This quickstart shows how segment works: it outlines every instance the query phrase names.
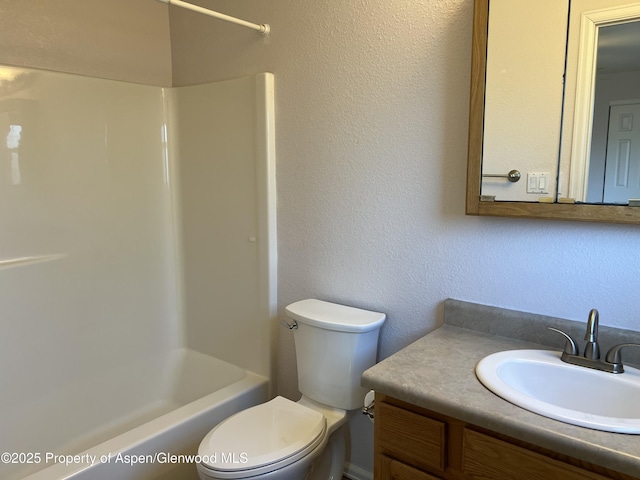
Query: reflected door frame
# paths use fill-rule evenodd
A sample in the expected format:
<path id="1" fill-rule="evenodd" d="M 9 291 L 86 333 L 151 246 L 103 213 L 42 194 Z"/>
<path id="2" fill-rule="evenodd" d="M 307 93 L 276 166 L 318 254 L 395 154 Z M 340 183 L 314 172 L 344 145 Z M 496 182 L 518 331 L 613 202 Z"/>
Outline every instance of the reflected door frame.
<path id="1" fill-rule="evenodd" d="M 578 58 L 579 65 L 574 116 L 574 129 L 572 141 L 569 188 L 569 196 L 580 202 L 586 201 L 588 186 L 588 176 L 591 149 L 596 80 L 597 52 L 599 28 L 640 20 L 640 3 L 627 6 L 586 12 L 581 15 L 580 43 Z"/>

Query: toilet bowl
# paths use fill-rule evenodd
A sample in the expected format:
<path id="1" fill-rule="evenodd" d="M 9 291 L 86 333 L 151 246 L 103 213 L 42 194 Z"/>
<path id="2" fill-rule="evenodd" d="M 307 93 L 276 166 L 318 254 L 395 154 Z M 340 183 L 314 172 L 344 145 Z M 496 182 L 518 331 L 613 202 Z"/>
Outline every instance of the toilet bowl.
<path id="1" fill-rule="evenodd" d="M 332 458 L 341 454 L 330 450 L 341 447 L 344 452 L 344 442 L 340 441 L 342 433 L 339 429 L 347 420 L 347 411 L 323 406 L 303 397 L 298 403 L 279 396 L 270 401 L 243 411 L 229 418 L 210 431 L 201 443 L 198 452 L 201 462 L 198 466 L 199 477 L 204 480 L 240 479 L 251 478 L 287 480 L 298 480 L 310 478 L 314 464 L 323 453 Z M 341 468 L 326 478 L 339 479 L 343 472 Z M 335 433 L 335 439 L 328 441 Z M 332 447 L 327 450 L 328 442 Z"/>
<path id="2" fill-rule="evenodd" d="M 342 426 L 346 423 L 350 412 L 360 407 L 366 392 L 360 386 L 360 375 L 375 363 L 379 330 L 385 319 L 384 314 L 311 299 L 294 303 L 286 308 L 287 314 L 294 322 L 292 327 L 296 349 L 299 387 L 303 397 L 297 402 L 279 397 L 240 412 L 230 417 L 211 430 L 201 442 L 198 452 L 200 462 L 196 465 L 201 480 L 249 479 L 262 480 L 341 480 L 345 458 L 345 444 Z"/>

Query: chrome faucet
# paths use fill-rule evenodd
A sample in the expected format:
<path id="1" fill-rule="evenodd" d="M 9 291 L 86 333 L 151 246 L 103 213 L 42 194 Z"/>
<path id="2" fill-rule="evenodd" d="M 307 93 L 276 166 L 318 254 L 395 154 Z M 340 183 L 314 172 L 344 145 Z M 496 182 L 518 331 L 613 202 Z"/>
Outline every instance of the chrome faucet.
<path id="1" fill-rule="evenodd" d="M 598 342 L 598 336 L 599 314 L 596 309 L 592 309 L 589 314 L 587 325 L 587 331 L 585 335 L 586 344 L 585 348 L 584 355 L 580 357 L 579 349 L 575 340 L 567 333 L 559 329 L 552 327 L 547 328 L 561 334 L 565 337 L 566 341 L 561 360 L 567 363 L 603 371 L 616 374 L 623 373 L 624 369 L 621 356 L 621 350 L 625 347 L 640 347 L 640 344 L 626 343 L 614 346 L 607 353 L 604 361 L 600 361 L 600 352 Z"/>
<path id="2" fill-rule="evenodd" d="M 593 308 L 589 313 L 587 325 L 587 331 L 584 338 L 587 342 L 584 353 L 584 357 L 593 360 L 599 360 L 600 354 L 599 346 L 597 341 L 599 321 L 599 311 Z"/>

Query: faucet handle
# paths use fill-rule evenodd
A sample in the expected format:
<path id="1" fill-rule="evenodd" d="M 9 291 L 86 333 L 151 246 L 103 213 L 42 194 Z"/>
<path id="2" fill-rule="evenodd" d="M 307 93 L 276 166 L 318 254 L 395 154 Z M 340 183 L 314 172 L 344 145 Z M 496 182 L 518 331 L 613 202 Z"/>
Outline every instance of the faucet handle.
<path id="1" fill-rule="evenodd" d="M 614 372 L 612 373 L 623 373 L 624 369 L 621 356 L 621 350 L 626 347 L 640 347 L 640 344 L 630 343 L 625 343 L 614 346 L 610 348 L 606 355 L 605 362 L 613 364 Z"/>
<path id="2" fill-rule="evenodd" d="M 547 329 L 554 331 L 563 335 L 566 339 L 564 349 L 564 353 L 575 356 L 579 356 L 579 349 L 574 339 L 570 335 L 563 331 L 559 329 L 552 327 L 548 326 Z"/>

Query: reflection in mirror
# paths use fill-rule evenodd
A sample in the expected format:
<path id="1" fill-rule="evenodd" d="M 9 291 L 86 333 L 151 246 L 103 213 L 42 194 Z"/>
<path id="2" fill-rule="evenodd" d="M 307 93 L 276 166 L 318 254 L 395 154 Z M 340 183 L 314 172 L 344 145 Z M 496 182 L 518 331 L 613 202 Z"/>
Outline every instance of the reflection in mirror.
<path id="1" fill-rule="evenodd" d="M 587 194 L 586 201 L 592 203 L 619 203 L 626 204 L 630 198 L 640 198 L 640 21 L 604 27 L 599 29 L 594 107 Z"/>
<path id="2" fill-rule="evenodd" d="M 483 151 L 481 195 L 494 197 L 498 200 L 537 202 L 542 197 L 555 197 L 559 150 L 567 27 L 569 0 L 539 0 L 535 1 L 491 0 L 489 4 Z M 503 176 L 514 169 L 522 172 L 519 182 L 511 182 Z"/>
<path id="3" fill-rule="evenodd" d="M 592 125 L 591 130 L 591 143 L 589 151 L 585 201 L 589 203 L 614 203 L 627 204 L 630 198 L 640 198 L 640 21 L 636 21 L 598 28 L 598 39 Z"/>
<path id="4" fill-rule="evenodd" d="M 574 0 L 570 19 L 567 62 L 567 93 L 565 99 L 565 122 L 563 128 L 560 161 L 561 180 L 559 191 L 579 203 L 602 204 L 628 204 L 630 198 L 640 198 L 639 184 L 640 174 L 637 164 L 640 158 L 634 151 L 640 148 L 640 142 L 633 137 L 633 115 L 636 119 L 635 125 L 640 128 L 636 105 L 640 97 L 640 15 L 640 4 L 622 5 L 620 0 Z"/>
<path id="5" fill-rule="evenodd" d="M 597 67 L 595 61 L 599 29 L 606 35 L 606 27 L 640 21 L 640 3 L 626 4 L 626 0 L 571 0 L 571 14 L 567 23 L 568 0 L 474 0 L 474 13 L 469 120 L 466 214 L 474 215 L 640 224 L 640 206 L 585 203 L 587 185 L 595 183 L 595 175 L 590 174 L 586 159 L 591 149 L 591 134 L 594 117 L 601 118 L 597 112 L 594 116 L 595 83 Z M 511 4 L 516 9 L 502 16 L 508 21 L 506 32 L 516 33 L 527 32 L 535 35 L 517 46 L 513 54 L 518 64 L 497 61 L 488 38 L 497 28 L 493 14 L 496 9 Z M 551 193 L 555 187 L 558 195 L 548 197 L 524 192 L 525 201 L 512 198 L 506 192 L 513 187 L 526 190 L 530 173 L 546 173 L 526 163 L 525 158 L 541 159 L 548 156 L 556 163 L 541 167 L 549 169 L 549 182 L 543 181 Z M 523 68 L 528 85 L 518 93 L 506 85 L 492 92 L 492 78 L 517 80 Z M 533 118 L 555 125 L 555 133 L 542 143 L 527 134 L 530 130 L 549 131 L 546 125 L 521 128 Z M 490 43 L 496 45 L 517 44 L 515 37 L 497 35 Z M 565 48 L 567 52 L 564 79 L 564 105 L 558 98 L 558 83 L 562 84 L 562 72 Z M 592 31 L 590 49 L 581 48 L 581 32 Z M 511 170 L 518 170 L 522 173 L 520 182 L 509 182 L 506 176 Z M 547 62 L 542 69 L 525 69 L 543 60 Z M 537 7 L 548 14 L 536 17 L 530 10 Z M 629 128 L 631 117 L 622 117 L 623 128 Z M 559 38 L 557 45 L 550 45 L 546 37 Z M 564 8 L 561 17 L 554 8 L 560 4 Z M 547 155 L 542 149 L 552 144 L 552 152 Z M 608 179 L 625 178 L 619 175 L 608 175 Z M 603 21 L 599 16 L 603 10 L 607 18 Z M 528 28 L 537 21 L 537 36 L 535 29 Z M 489 68 L 489 63 L 499 65 L 498 69 Z M 584 76 L 585 66 L 590 64 L 591 68 Z M 500 174 L 504 177 L 489 177 L 488 174 Z M 576 189 L 577 179 L 581 179 L 582 185 Z M 600 189 L 604 193 L 604 174 Z M 561 51 L 559 68 L 557 50 Z M 590 63 L 588 57 L 583 52 L 591 52 Z M 557 172 L 557 183 L 551 177 Z M 626 95 L 625 100 L 638 98 Z M 608 100 L 604 110 L 610 110 Z M 561 160 L 558 165 L 558 145 Z M 572 155 L 581 161 L 571 161 Z M 505 164 L 494 164 L 497 159 Z M 560 36 L 557 29 L 566 33 Z M 599 93 L 597 107 L 602 97 Z"/>
<path id="6" fill-rule="evenodd" d="M 568 1 L 544 0 L 537 2 L 514 2 L 510 0 L 491 0 L 488 30 L 482 178 L 481 193 L 498 201 L 575 201 L 579 203 L 610 203 L 627 204 L 630 198 L 640 198 L 640 33 L 638 3 L 628 7 L 612 6 L 612 0 L 573 0 L 567 47 L 567 27 Z M 564 107 L 565 123 L 561 131 L 563 85 L 566 52 L 567 82 Z M 507 173 L 515 169 L 521 173 L 521 182 L 508 181 Z M 562 162 L 558 166 L 558 152 Z"/>

